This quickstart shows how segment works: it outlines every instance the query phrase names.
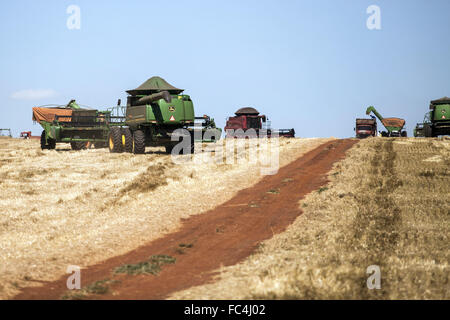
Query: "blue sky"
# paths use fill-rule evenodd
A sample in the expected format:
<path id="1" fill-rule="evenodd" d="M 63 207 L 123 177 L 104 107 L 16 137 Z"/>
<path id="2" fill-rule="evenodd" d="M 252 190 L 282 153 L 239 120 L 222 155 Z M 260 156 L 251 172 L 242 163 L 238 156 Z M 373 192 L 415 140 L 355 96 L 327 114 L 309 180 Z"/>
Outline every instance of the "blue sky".
<path id="1" fill-rule="evenodd" d="M 125 91 L 136 87 L 153 75 L 159 75 L 175 86 L 183 88 L 192 97 L 197 115 L 207 114 L 214 117 L 220 127 L 224 127 L 226 117 L 242 106 L 252 106 L 268 116 L 275 128 L 295 128 L 299 137 L 352 137 L 355 118 L 363 116 L 367 106 L 374 105 L 383 116 L 405 118 L 409 136 L 416 122 L 421 122 L 430 100 L 450 95 L 450 18 L 450 1 L 359 0 L 273 1 L 146 1 L 19 1 L 1 1 L 0 8 L 0 127 L 12 128 L 14 134 L 31 129 L 36 136 L 41 132 L 40 126 L 31 122 L 31 110 L 33 106 L 52 103 L 65 104 L 73 97 L 81 104 L 100 109 L 115 105 L 119 97 L 125 102 Z M 375 4 L 381 8 L 381 30 L 368 30 L 366 8 Z M 72 4 L 79 6 L 81 13 L 81 30 L 70 30 L 65 26 L 69 15 L 65 10 Z"/>

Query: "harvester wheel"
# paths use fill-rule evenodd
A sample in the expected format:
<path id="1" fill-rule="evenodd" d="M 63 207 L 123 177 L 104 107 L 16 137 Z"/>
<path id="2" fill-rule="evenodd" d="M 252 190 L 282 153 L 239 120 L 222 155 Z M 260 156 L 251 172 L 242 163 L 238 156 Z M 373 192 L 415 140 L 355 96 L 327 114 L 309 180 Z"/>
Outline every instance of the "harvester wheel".
<path id="1" fill-rule="evenodd" d="M 41 136 L 40 142 L 41 148 L 42 150 L 49 149 L 46 143 L 45 134 L 45 130 L 43 130 Z"/>
<path id="2" fill-rule="evenodd" d="M 122 137 L 122 133 L 121 128 L 117 127 L 111 127 L 109 135 L 108 140 L 109 151 L 112 153 L 119 153 L 123 151 Z"/>
<path id="3" fill-rule="evenodd" d="M 407 131 L 402 131 L 401 133 L 401 137 L 407 137 Z"/>
<path id="4" fill-rule="evenodd" d="M 56 140 L 50 138 L 49 140 L 48 138 L 48 149 L 52 150 L 56 148 Z"/>
<path id="5" fill-rule="evenodd" d="M 133 151 L 133 136 L 130 129 L 128 128 L 122 128 L 122 139 L 123 147 L 125 152 L 132 153 Z"/>
<path id="6" fill-rule="evenodd" d="M 48 141 L 46 142 L 45 134 L 45 130 L 43 130 L 41 134 L 40 143 L 42 151 L 43 150 L 48 149 L 53 150 L 51 149 L 55 149 L 56 145 L 56 140 L 50 138 L 46 140 Z"/>
<path id="7" fill-rule="evenodd" d="M 427 124 L 425 124 L 424 127 L 424 133 L 425 137 L 433 137 L 433 133 L 432 130 L 433 132 L 431 125 Z"/>
<path id="8" fill-rule="evenodd" d="M 133 153 L 136 154 L 144 154 L 145 152 L 145 135 L 143 131 L 141 130 L 137 130 L 133 132 Z"/>

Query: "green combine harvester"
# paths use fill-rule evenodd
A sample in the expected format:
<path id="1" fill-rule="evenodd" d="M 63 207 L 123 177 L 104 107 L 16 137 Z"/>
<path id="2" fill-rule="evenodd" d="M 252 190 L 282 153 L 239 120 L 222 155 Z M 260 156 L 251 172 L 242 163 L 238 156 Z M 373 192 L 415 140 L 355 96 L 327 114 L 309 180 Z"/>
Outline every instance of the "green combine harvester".
<path id="1" fill-rule="evenodd" d="M 442 135 L 450 135 L 450 97 L 443 97 L 443 98 L 435 100 L 430 101 L 430 111 L 425 114 L 423 122 L 417 124 L 414 130 L 414 137 L 436 137 Z"/>
<path id="2" fill-rule="evenodd" d="M 383 118 L 377 111 L 373 106 L 369 106 L 366 111 L 367 116 L 368 115 L 372 112 L 380 121 L 386 129 L 388 131 L 382 131 L 381 134 L 384 137 L 407 137 L 407 132 L 403 130 L 405 124 L 405 120 L 400 118 Z"/>
<path id="3" fill-rule="evenodd" d="M 184 89 L 175 88 L 160 77 L 152 77 L 135 89 L 128 90 L 127 104 L 125 114 L 125 122 L 119 127 L 111 127 L 108 142 L 110 152 L 131 152 L 135 154 L 144 154 L 146 146 L 164 146 L 167 153 L 171 153 L 174 146 L 182 139 L 188 138 L 189 144 L 187 148 L 183 148 L 181 153 L 188 154 L 194 153 L 195 141 L 203 141 L 203 133 L 210 128 L 207 141 L 214 141 L 220 138 L 221 130 L 215 127 L 214 121 L 207 116 L 201 117 L 195 117 L 193 102 L 189 95 L 183 94 Z M 204 121 L 198 139 L 194 134 L 196 128 L 195 119 Z M 181 134 L 178 129 L 185 129 Z"/>

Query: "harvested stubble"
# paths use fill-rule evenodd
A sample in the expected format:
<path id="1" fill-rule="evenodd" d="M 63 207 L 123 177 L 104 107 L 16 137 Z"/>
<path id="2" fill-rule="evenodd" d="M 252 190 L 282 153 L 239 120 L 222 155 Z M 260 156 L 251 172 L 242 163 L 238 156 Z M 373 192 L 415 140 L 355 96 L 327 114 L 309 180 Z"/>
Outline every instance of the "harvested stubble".
<path id="1" fill-rule="evenodd" d="M 450 191 L 450 141 L 435 139 L 405 139 L 371 138 L 362 141 L 349 151 L 346 159 L 336 164 L 329 176 L 330 184 L 320 192 L 312 192 L 299 204 L 304 212 L 286 231 L 261 244 L 257 252 L 240 264 L 222 269 L 216 282 L 176 293 L 170 299 L 431 299 L 450 299 L 449 266 L 450 204 L 448 198 Z M 381 273 L 381 289 L 368 290 L 366 269 L 372 265 L 379 265 Z"/>
<path id="2" fill-rule="evenodd" d="M 248 163 L 220 164 L 173 164 L 169 155 L 162 154 L 163 148 L 146 150 L 159 152 L 138 156 L 127 154 L 110 154 L 107 149 L 94 149 L 71 152 L 69 145 L 58 145 L 56 150 L 40 150 L 38 140 L 7 139 L 0 140 L 0 298 L 8 298 L 17 293 L 20 287 L 40 285 L 36 280 L 45 281 L 56 280 L 65 274 L 68 265 L 88 266 L 127 252 L 178 228 L 182 219 L 209 210 L 233 197 L 238 191 L 252 185 L 261 179 L 259 167 Z M 329 139 L 280 139 L 280 165 L 286 164 Z"/>

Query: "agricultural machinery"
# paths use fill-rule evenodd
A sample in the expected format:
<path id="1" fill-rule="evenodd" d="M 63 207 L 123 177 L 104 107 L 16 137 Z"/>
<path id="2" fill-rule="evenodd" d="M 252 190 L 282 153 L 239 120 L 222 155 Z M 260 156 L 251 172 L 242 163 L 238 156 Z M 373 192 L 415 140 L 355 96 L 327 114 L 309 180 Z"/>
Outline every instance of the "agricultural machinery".
<path id="1" fill-rule="evenodd" d="M 73 150 L 87 149 L 92 145 L 96 147 L 109 147 L 110 152 L 117 153 L 123 152 L 144 153 L 146 146 L 165 146 L 166 152 L 170 153 L 181 137 L 189 136 L 191 145 L 183 149 L 183 153 L 192 153 L 194 149 L 194 132 L 201 132 L 197 141 L 210 142 L 221 138 L 221 129 L 215 127 L 214 119 L 207 116 L 195 117 L 193 103 L 188 94 L 181 94 L 184 90 L 174 87 L 159 77 L 152 77 L 135 89 L 128 90 L 127 105 L 122 107 L 120 99 L 117 106 L 104 111 L 82 108 L 72 99 L 66 106 L 50 107 L 33 107 L 33 120 L 38 121 L 44 129 L 41 136 L 41 149 L 54 149 L 57 142 L 70 143 Z M 203 140 L 203 135 L 207 131 L 207 140 Z M 187 129 L 180 133 L 176 129 Z"/>
<path id="2" fill-rule="evenodd" d="M 405 120 L 400 118 L 383 118 L 377 111 L 373 106 L 369 106 L 366 111 L 367 116 L 368 115 L 372 112 L 373 112 L 375 116 L 379 119 L 387 131 L 382 131 L 381 134 L 384 137 L 405 137 L 407 136 L 407 132 L 403 130 L 402 130 L 405 124 Z"/>
<path id="3" fill-rule="evenodd" d="M 89 148 L 92 144 L 96 147 L 105 147 L 108 140 L 110 128 L 121 124 L 121 118 L 115 119 L 111 115 L 111 111 L 101 111 L 82 108 L 77 104 L 75 100 L 71 100 L 66 106 L 60 107 L 33 107 L 33 121 L 37 121 L 43 128 L 40 139 L 42 149 L 55 149 L 57 143 L 70 143 L 72 150 L 79 150 Z"/>
<path id="4" fill-rule="evenodd" d="M 202 134 L 198 136 L 195 135 L 195 141 L 208 142 L 214 142 L 221 138 L 222 133 L 222 129 L 221 128 L 217 128 L 214 119 L 209 117 L 208 115 L 204 115 L 201 117 L 195 117 L 195 121 L 194 128 L 192 129 L 198 130 L 196 129 L 201 128 L 201 130 Z"/>
<path id="5" fill-rule="evenodd" d="M 371 136 L 375 137 L 377 134 L 377 124 L 376 119 L 372 117 L 372 119 L 356 119 L 355 133 L 357 138 L 365 138 Z"/>
<path id="6" fill-rule="evenodd" d="M 25 131 L 20 133 L 20 137 L 24 139 L 40 139 L 40 136 L 32 136 L 32 132 L 30 131 Z"/>
<path id="7" fill-rule="evenodd" d="M 284 129 L 272 130 L 270 127 L 270 123 L 265 115 L 260 115 L 258 111 L 251 107 L 244 107 L 236 111 L 234 117 L 230 117 L 227 119 L 225 129 L 227 138 L 240 138 L 253 136 L 258 137 L 260 136 L 260 131 L 265 130 L 267 137 L 271 137 L 276 132 L 278 136 L 289 137 L 295 137 L 295 129 Z"/>
<path id="8" fill-rule="evenodd" d="M 12 137 L 11 131 L 8 127 L 8 129 L 0 129 L 0 136 Z"/>
<path id="9" fill-rule="evenodd" d="M 450 135 L 450 97 L 443 97 L 443 98 L 431 101 L 430 104 L 430 111 L 425 114 L 424 118 L 423 123 L 418 123 L 414 130 L 414 137 L 436 137 L 440 135 Z"/>
<path id="10" fill-rule="evenodd" d="M 160 77 L 152 77 L 135 89 L 128 90 L 127 104 L 125 110 L 125 119 L 120 127 L 111 127 L 108 139 L 109 152 L 132 152 L 136 154 L 144 154 L 146 146 L 164 146 L 167 153 L 171 153 L 173 148 L 177 144 L 179 139 L 189 137 L 190 145 L 182 149 L 182 153 L 189 154 L 194 153 L 195 143 L 194 133 L 197 126 L 194 120 L 202 120 L 201 129 L 202 133 L 209 129 L 214 129 L 209 138 L 214 141 L 220 138 L 221 130 L 215 128 L 214 121 L 207 116 L 195 118 L 193 103 L 189 95 L 182 94 L 184 90 L 174 87 Z"/>

